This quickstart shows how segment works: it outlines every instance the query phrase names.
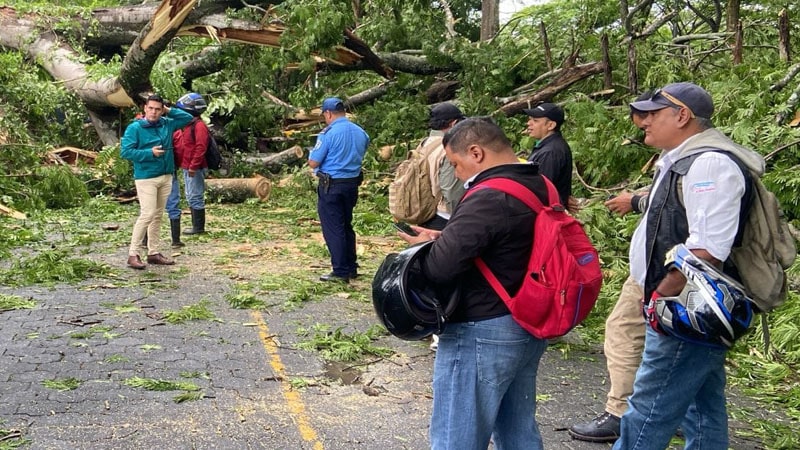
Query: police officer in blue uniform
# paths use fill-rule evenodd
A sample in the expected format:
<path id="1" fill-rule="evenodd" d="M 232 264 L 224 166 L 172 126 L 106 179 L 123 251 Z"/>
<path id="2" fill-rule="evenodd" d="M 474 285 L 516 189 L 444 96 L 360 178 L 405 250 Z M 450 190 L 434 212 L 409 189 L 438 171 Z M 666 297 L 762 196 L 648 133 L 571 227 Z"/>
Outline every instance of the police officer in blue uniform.
<path id="1" fill-rule="evenodd" d="M 331 97 L 325 99 L 322 104 L 322 113 L 327 126 L 318 136 L 316 144 L 310 153 L 308 163 L 318 178 L 318 212 L 325 241 L 331 256 L 332 272 L 319 278 L 323 281 L 346 282 L 357 276 L 357 262 L 355 233 L 352 226 L 352 212 L 357 202 L 358 188 L 363 178 L 361 166 L 370 138 L 362 128 L 347 119 L 343 102 L 339 98 Z"/>

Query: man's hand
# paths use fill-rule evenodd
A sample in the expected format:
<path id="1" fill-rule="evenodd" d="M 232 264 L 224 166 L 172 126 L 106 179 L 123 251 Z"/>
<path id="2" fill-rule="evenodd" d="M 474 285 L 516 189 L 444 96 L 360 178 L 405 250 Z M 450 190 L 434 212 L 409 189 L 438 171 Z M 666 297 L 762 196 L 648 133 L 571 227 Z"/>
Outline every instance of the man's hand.
<path id="1" fill-rule="evenodd" d="M 577 214 L 580 210 L 580 208 L 579 204 L 577 200 L 574 196 L 569 196 L 566 207 L 567 207 L 567 211 L 572 215 L 573 215 Z"/>
<path id="2" fill-rule="evenodd" d="M 410 244 L 415 244 L 429 241 L 438 239 L 441 235 L 441 231 L 428 229 L 426 228 L 414 225 L 411 225 L 411 227 L 416 233 L 417 231 L 417 236 L 412 236 L 406 233 L 398 232 L 398 236 Z"/>
<path id="3" fill-rule="evenodd" d="M 631 201 L 633 197 L 633 194 L 628 192 L 624 192 L 620 194 L 607 200 L 604 204 L 609 210 L 620 215 L 621 217 L 632 211 Z"/>
<path id="4" fill-rule="evenodd" d="M 159 157 L 163 155 L 165 152 L 161 145 L 159 145 L 152 148 L 152 152 L 155 157 Z"/>

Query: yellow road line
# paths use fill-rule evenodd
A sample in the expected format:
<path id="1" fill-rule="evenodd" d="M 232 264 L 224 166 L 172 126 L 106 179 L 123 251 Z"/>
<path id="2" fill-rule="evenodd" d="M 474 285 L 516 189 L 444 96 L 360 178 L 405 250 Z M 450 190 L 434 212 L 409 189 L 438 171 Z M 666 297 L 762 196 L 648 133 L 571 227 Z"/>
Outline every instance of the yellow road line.
<path id="1" fill-rule="evenodd" d="M 263 317 L 259 311 L 252 311 L 251 314 L 259 330 L 259 336 L 270 360 L 270 364 L 277 378 L 281 383 L 282 392 L 290 413 L 297 427 L 300 434 L 304 441 L 312 443 L 314 450 L 324 450 L 323 444 L 319 441 L 317 432 L 313 428 L 307 415 L 305 406 L 297 391 L 292 389 L 285 374 L 285 368 L 279 355 L 277 346 L 271 336 Z"/>

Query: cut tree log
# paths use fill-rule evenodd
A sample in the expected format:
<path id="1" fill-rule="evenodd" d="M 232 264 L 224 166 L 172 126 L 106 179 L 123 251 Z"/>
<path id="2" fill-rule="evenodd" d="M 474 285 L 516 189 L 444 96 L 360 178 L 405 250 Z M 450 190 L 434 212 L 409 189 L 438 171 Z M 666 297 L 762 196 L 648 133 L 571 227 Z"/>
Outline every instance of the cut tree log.
<path id="1" fill-rule="evenodd" d="M 305 154 L 305 152 L 303 148 L 299 146 L 294 146 L 286 150 L 266 156 L 254 157 L 245 157 L 245 162 L 253 164 L 259 164 L 271 172 L 275 173 L 280 172 L 281 169 L 287 165 L 294 164 L 301 160 Z"/>
<path id="2" fill-rule="evenodd" d="M 27 216 L 23 213 L 2 204 L 0 204 L 0 214 L 6 215 L 19 220 L 26 220 Z"/>
<path id="3" fill-rule="evenodd" d="M 257 198 L 263 202 L 268 200 L 271 192 L 271 183 L 268 179 L 261 176 L 250 178 L 207 179 L 206 184 L 208 196 L 219 202 L 226 203 L 239 203 L 243 202 L 249 198 Z"/>

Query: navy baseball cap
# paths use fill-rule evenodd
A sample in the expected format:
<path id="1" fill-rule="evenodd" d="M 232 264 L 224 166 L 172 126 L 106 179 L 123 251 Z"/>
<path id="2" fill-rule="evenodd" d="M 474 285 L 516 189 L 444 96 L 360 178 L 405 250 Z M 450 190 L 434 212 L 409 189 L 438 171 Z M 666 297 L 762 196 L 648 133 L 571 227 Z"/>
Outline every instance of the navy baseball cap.
<path id="1" fill-rule="evenodd" d="M 343 111 L 345 110 L 343 102 L 338 98 L 334 97 L 330 97 L 325 99 L 322 103 L 322 112 L 331 111 Z"/>
<path id="2" fill-rule="evenodd" d="M 534 108 L 522 110 L 524 113 L 531 117 L 538 118 L 545 117 L 554 122 L 559 126 L 565 121 L 565 115 L 563 109 L 557 105 L 552 103 L 542 103 Z"/>
<path id="3" fill-rule="evenodd" d="M 648 99 L 630 103 L 630 107 L 635 110 L 648 112 L 655 111 L 668 107 L 672 107 L 687 108 L 693 117 L 710 119 L 714 111 L 713 101 L 711 95 L 704 89 L 690 82 L 680 82 L 667 85 L 660 89 L 654 91 L 652 96 Z"/>

